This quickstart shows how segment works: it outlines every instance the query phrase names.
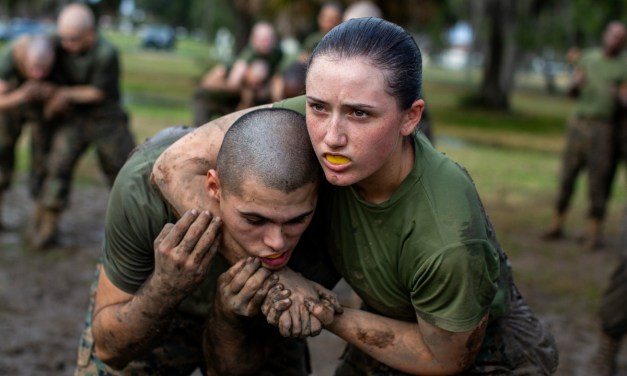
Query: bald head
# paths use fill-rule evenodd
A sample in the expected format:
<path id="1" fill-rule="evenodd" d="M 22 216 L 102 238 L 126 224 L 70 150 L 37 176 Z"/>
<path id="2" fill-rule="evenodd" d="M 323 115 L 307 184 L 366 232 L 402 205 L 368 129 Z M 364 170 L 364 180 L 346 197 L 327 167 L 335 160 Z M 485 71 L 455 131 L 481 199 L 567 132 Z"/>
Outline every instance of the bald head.
<path id="1" fill-rule="evenodd" d="M 276 36 L 274 28 L 270 23 L 264 22 L 260 22 L 255 24 L 251 32 L 250 43 L 257 52 L 263 54 L 267 54 L 271 51 L 274 46 L 276 42 Z"/>
<path id="2" fill-rule="evenodd" d="M 51 71 L 54 59 L 54 49 L 51 41 L 46 35 L 33 35 L 30 39 L 26 48 L 24 65 L 29 79 L 41 80 L 47 77 Z"/>
<path id="3" fill-rule="evenodd" d="M 308 135 L 304 116 L 291 110 L 273 108 L 256 110 L 242 116 L 231 126 L 225 135 L 217 160 L 217 168 L 223 192 L 228 193 L 241 194 L 242 181 L 251 179 L 260 183 L 265 187 L 289 193 L 318 180 L 320 176 L 320 169 Z"/>
<path id="4" fill-rule="evenodd" d="M 63 8 L 57 20 L 57 26 L 58 32 L 63 48 L 71 54 L 79 53 L 91 47 L 94 41 L 95 29 L 95 21 L 93 13 L 88 7 L 82 4 L 70 4 Z"/>
<path id="5" fill-rule="evenodd" d="M 623 23 L 619 21 L 613 21 L 608 24 L 604 32 L 603 37 L 603 48 L 606 55 L 611 56 L 615 56 L 621 53 L 627 41 L 627 29 Z"/>
<path id="6" fill-rule="evenodd" d="M 80 32 L 84 32 L 94 28 L 95 24 L 94 16 L 91 10 L 86 6 L 82 4 L 71 4 L 65 7 L 64 7 L 59 16 L 58 23 L 59 28 L 71 28 L 75 31 Z"/>

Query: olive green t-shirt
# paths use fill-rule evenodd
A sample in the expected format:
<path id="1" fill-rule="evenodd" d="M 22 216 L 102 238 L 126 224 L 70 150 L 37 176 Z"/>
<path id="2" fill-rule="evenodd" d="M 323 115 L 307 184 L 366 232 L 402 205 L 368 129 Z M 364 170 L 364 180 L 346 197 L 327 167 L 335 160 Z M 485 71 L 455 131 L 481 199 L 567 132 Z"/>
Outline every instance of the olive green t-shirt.
<path id="1" fill-rule="evenodd" d="M 362 200 L 353 188 L 325 185 L 318 204 L 318 211 L 323 213 L 323 222 L 326 226 L 327 247 L 336 268 L 370 308 L 386 316 L 413 322 L 417 313 L 425 320 L 443 329 L 456 332 L 471 330 L 490 309 L 493 319 L 505 310 L 505 296 L 510 286 L 499 285 L 501 266 L 497 246 L 490 238 L 489 223 L 483 212 L 481 202 L 471 179 L 459 166 L 434 149 L 422 135 L 414 137 L 415 157 L 413 169 L 388 201 L 375 205 Z M 289 108 L 304 113 L 305 107 L 304 96 L 278 102 L 275 106 Z"/>
<path id="2" fill-rule="evenodd" d="M 64 51 L 58 40 L 56 42 L 56 53 L 60 74 L 63 78 L 66 85 L 72 86 L 83 85 L 93 86 L 101 90 L 105 93 L 105 100 L 97 104 L 82 105 L 83 108 L 104 107 L 119 105 L 120 97 L 119 83 L 121 74 L 120 65 L 117 49 L 103 37 L 98 36 L 96 43 L 88 50 L 78 55 L 72 55 Z"/>
<path id="3" fill-rule="evenodd" d="M 627 81 L 627 60 L 622 56 L 614 58 L 609 58 L 603 55 L 602 50 L 597 48 L 585 51 L 578 65 L 578 66 L 585 74 L 585 82 L 582 87 L 575 111 L 577 115 L 602 119 L 610 120 L 614 114 L 616 107 L 615 99 L 611 96 L 610 91 L 612 86 L 622 84 Z"/>
<path id="4" fill-rule="evenodd" d="M 267 62 L 269 66 L 270 70 L 270 75 L 274 74 L 277 70 L 283 58 L 283 53 L 281 49 L 277 47 L 273 48 L 269 53 L 265 54 L 261 54 L 255 51 L 252 46 L 248 45 L 238 54 L 235 60 L 242 60 L 249 64 L 255 60 L 260 59 Z"/>

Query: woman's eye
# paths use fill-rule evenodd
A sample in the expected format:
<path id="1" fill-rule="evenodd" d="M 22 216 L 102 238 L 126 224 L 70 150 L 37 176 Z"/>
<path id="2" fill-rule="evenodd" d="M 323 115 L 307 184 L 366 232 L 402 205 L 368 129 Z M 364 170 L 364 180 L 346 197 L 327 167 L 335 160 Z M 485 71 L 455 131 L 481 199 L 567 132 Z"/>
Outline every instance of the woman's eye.
<path id="1" fill-rule="evenodd" d="M 315 103 L 311 105 L 311 108 L 316 111 L 323 111 L 324 109 L 324 107 L 320 104 L 315 104 Z"/>

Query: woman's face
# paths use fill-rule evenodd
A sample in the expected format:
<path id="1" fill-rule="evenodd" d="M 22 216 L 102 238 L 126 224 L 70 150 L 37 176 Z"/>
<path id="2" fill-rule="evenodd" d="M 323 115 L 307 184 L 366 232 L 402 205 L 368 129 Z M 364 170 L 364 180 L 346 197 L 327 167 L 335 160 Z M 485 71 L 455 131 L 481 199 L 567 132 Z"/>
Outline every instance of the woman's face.
<path id="1" fill-rule="evenodd" d="M 318 158 L 328 181 L 334 185 L 345 186 L 357 183 L 369 178 L 378 179 L 400 162 L 402 139 L 413 131 L 420 118 L 422 106 L 418 109 L 400 110 L 394 97 L 387 92 L 388 87 L 382 71 L 360 59 L 333 59 L 326 56 L 317 56 L 308 69 L 306 88 L 307 107 L 306 112 L 308 131 Z"/>

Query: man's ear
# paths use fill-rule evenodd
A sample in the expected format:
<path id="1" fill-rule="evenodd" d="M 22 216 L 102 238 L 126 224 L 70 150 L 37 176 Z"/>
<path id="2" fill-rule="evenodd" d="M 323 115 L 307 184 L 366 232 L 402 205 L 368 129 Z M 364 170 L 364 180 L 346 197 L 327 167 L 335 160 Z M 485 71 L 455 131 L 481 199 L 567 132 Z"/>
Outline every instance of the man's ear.
<path id="1" fill-rule="evenodd" d="M 206 189 L 209 194 L 211 198 L 216 200 L 220 202 L 221 188 L 218 172 L 214 169 L 210 169 L 207 173 L 206 185 Z"/>
<path id="2" fill-rule="evenodd" d="M 415 130 L 418 125 L 423 113 L 425 104 L 423 99 L 418 99 L 413 102 L 411 106 L 407 111 L 405 115 L 404 122 L 401 128 L 401 133 L 403 136 L 407 136 L 411 134 Z"/>

